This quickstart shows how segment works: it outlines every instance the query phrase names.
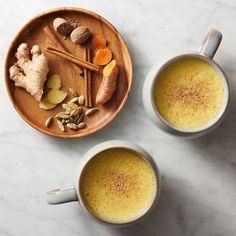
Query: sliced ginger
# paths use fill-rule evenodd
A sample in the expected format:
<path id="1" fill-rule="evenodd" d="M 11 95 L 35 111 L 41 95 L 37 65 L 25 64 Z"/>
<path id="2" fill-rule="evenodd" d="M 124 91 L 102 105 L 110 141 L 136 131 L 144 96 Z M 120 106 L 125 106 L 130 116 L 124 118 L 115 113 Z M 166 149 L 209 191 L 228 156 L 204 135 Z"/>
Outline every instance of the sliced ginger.
<path id="1" fill-rule="evenodd" d="M 66 98 L 67 94 L 66 92 L 59 90 L 61 87 L 61 78 L 59 75 L 55 74 L 48 79 L 46 83 L 47 88 L 49 88 L 50 89 L 46 96 L 43 98 L 39 105 L 39 107 L 45 110 L 50 110 L 56 107 L 56 105 L 60 103 Z"/>
<path id="2" fill-rule="evenodd" d="M 96 103 L 99 104 L 104 104 L 111 99 L 112 96 L 115 90 L 116 90 L 117 84 L 118 66 L 117 68 L 116 60 L 112 60 L 103 70 L 103 79 L 98 91 L 96 98 Z"/>
<path id="3" fill-rule="evenodd" d="M 59 90 L 55 89 L 51 89 L 46 96 L 45 99 L 49 102 L 53 104 L 58 104 L 62 102 L 64 102 L 62 101 L 66 98 L 67 94 L 66 92 Z"/>
<path id="4" fill-rule="evenodd" d="M 49 102 L 44 98 L 40 101 L 39 106 L 40 108 L 46 110 L 50 110 L 56 107 L 57 104 L 53 104 Z"/>
<path id="5" fill-rule="evenodd" d="M 106 46 L 107 41 L 106 40 L 103 36 L 99 35 L 95 35 L 92 40 L 91 44 L 93 49 L 97 50 L 98 49 L 105 48 Z"/>
<path id="6" fill-rule="evenodd" d="M 57 89 L 57 90 L 61 88 L 61 77 L 58 75 L 56 74 L 52 76 L 47 80 L 46 84 L 47 88 L 52 89 Z"/>
<path id="7" fill-rule="evenodd" d="M 93 60 L 93 63 L 97 65 L 102 65 L 100 66 L 106 65 L 110 62 L 112 58 L 112 54 L 111 50 L 110 50 L 107 48 L 104 48 L 97 50 L 95 54 L 95 56 Z"/>

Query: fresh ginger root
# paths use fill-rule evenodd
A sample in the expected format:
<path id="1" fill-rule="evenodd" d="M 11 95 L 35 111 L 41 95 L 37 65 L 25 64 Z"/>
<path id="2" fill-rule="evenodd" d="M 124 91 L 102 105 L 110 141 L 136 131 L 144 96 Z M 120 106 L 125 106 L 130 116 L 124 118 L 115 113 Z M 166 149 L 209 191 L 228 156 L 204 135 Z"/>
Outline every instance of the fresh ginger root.
<path id="1" fill-rule="evenodd" d="M 107 48 L 101 48 L 103 49 L 98 49 L 95 54 L 95 56 L 93 60 L 93 62 L 94 64 L 102 66 L 102 65 L 106 65 L 110 62 L 112 58 L 112 54 L 111 50 L 110 50 Z"/>
<path id="2" fill-rule="evenodd" d="M 41 50 L 38 45 L 34 45 L 31 50 L 32 60 L 30 60 L 30 56 L 28 44 L 22 42 L 19 46 L 15 55 L 17 59 L 17 61 L 14 65 L 9 68 L 10 78 L 12 80 L 15 82 L 15 86 L 25 88 L 39 103 L 41 99 L 43 94 L 43 86 L 46 79 L 47 74 L 49 70 L 48 61 L 45 55 L 41 54 Z"/>
<path id="3" fill-rule="evenodd" d="M 99 104 L 104 104 L 109 100 L 110 100 L 115 90 L 116 90 L 117 84 L 118 66 L 117 68 L 116 60 L 112 60 L 103 70 L 103 79 L 98 91 L 96 98 L 96 103 Z"/>

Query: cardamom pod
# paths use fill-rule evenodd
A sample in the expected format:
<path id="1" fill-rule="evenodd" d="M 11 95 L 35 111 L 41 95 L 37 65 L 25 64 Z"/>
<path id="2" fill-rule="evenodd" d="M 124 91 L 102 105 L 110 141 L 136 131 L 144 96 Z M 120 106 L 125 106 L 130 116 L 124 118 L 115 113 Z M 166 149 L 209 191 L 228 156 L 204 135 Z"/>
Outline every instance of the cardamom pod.
<path id="1" fill-rule="evenodd" d="M 70 93 L 75 97 L 79 96 L 78 95 L 76 89 L 72 88 L 69 88 Z"/>
<path id="2" fill-rule="evenodd" d="M 79 109 L 75 109 L 71 111 L 70 116 L 75 116 L 79 113 Z"/>
<path id="3" fill-rule="evenodd" d="M 69 115 L 73 109 L 72 109 L 69 107 L 68 107 L 65 112 L 65 114 L 68 114 Z"/>
<path id="4" fill-rule="evenodd" d="M 49 128 L 52 124 L 53 120 L 53 117 L 48 117 L 50 118 L 47 118 L 45 122 L 45 126 Z"/>
<path id="5" fill-rule="evenodd" d="M 57 114 L 56 115 L 55 117 L 57 118 L 66 119 L 70 117 L 70 115 L 69 115 L 64 112 L 61 112 Z"/>
<path id="6" fill-rule="evenodd" d="M 68 108 L 68 104 L 62 104 L 62 107 L 66 110 Z"/>
<path id="7" fill-rule="evenodd" d="M 81 122 L 77 125 L 79 129 L 85 128 L 86 126 L 87 125 L 83 122 Z"/>
<path id="8" fill-rule="evenodd" d="M 89 116 L 95 113 L 100 109 L 97 108 L 92 108 L 88 109 L 85 113 L 86 116 Z"/>
<path id="9" fill-rule="evenodd" d="M 80 105 L 84 105 L 85 99 L 83 95 L 82 95 L 78 97 L 78 102 Z"/>
<path id="10" fill-rule="evenodd" d="M 65 120 L 65 124 L 69 123 L 73 123 L 74 121 L 74 120 L 71 116 L 70 118 Z"/>
<path id="11" fill-rule="evenodd" d="M 73 123 L 67 123 L 67 127 L 71 129 L 77 130 L 78 129 L 78 125 Z"/>
<path id="12" fill-rule="evenodd" d="M 79 106 L 72 102 L 69 102 L 68 105 L 71 109 L 78 109 L 79 107 Z"/>
<path id="13" fill-rule="evenodd" d="M 74 116 L 74 120 L 75 122 L 79 119 L 82 114 L 82 112 L 80 112 Z"/>
<path id="14" fill-rule="evenodd" d="M 65 128 L 61 121 L 57 120 L 57 124 L 60 130 L 64 132 L 65 130 Z"/>
<path id="15" fill-rule="evenodd" d="M 70 103 L 77 103 L 78 101 L 78 97 L 76 97 L 72 98 L 69 102 Z"/>
<path id="16" fill-rule="evenodd" d="M 77 124 L 81 123 L 84 119 L 84 114 L 81 114 L 77 121 L 76 120 L 76 124 Z"/>

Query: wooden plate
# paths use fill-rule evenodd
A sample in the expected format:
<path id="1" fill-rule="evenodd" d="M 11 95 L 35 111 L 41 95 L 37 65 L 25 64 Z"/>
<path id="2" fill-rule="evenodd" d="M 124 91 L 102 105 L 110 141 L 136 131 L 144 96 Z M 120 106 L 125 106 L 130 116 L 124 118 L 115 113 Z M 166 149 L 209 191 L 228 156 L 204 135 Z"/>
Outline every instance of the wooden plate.
<path id="1" fill-rule="evenodd" d="M 49 135 L 66 138 L 81 137 L 91 134 L 101 129 L 115 118 L 126 102 L 132 83 L 132 62 L 126 44 L 116 29 L 106 20 L 102 17 L 90 11 L 78 8 L 57 8 L 43 13 L 35 17 L 26 24 L 17 34 L 10 46 L 7 54 L 5 66 L 5 82 L 9 96 L 15 108 L 22 118 L 33 127 L 38 130 Z M 72 98 L 67 88 L 76 88 L 79 94 L 84 94 L 84 78 L 80 76 L 75 65 L 51 54 L 45 52 L 46 47 L 53 44 L 42 29 L 48 24 L 52 27 L 52 20 L 57 17 L 69 17 L 77 21 L 82 25 L 86 26 L 91 30 L 92 34 L 97 34 L 102 35 L 108 40 L 108 46 L 113 53 L 113 56 L 116 60 L 119 68 L 118 85 L 115 93 L 110 101 L 103 106 L 99 106 L 99 112 L 95 114 L 91 117 L 86 119 L 87 128 L 77 131 L 67 130 L 67 132 L 63 132 L 59 130 L 55 121 L 50 129 L 45 127 L 44 123 L 47 118 L 54 115 L 63 110 L 60 104 L 54 109 L 49 111 L 40 109 L 38 103 L 31 95 L 21 88 L 15 87 L 14 82 L 9 79 L 9 74 L 8 69 L 16 60 L 14 55 L 19 44 L 25 42 L 31 47 L 35 44 L 39 45 L 48 58 L 50 71 L 48 77 L 54 74 L 58 74 L 62 77 L 63 83 L 62 90 L 68 92 L 67 101 Z M 84 47 L 74 44 L 68 39 L 60 38 L 71 52 L 79 57 L 83 57 Z M 96 94 L 102 79 L 102 73 L 97 74 L 93 73 L 92 81 L 93 101 L 94 105 Z"/>

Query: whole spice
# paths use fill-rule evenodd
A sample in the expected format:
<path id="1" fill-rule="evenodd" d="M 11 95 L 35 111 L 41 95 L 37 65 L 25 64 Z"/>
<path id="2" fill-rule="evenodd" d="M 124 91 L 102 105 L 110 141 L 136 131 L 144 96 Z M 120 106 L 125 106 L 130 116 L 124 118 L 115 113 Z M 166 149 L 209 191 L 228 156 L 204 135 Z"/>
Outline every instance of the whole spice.
<path id="1" fill-rule="evenodd" d="M 84 114 L 81 114 L 77 120 L 76 123 L 78 124 L 82 122 L 84 118 Z"/>
<path id="2" fill-rule="evenodd" d="M 84 69 L 84 73 L 85 89 L 85 105 L 86 107 L 90 107 L 94 106 L 92 104 L 92 87 L 91 82 L 92 84 L 91 76 L 92 78 L 92 72 L 86 69 Z M 90 48 L 86 48 L 85 51 L 85 60 L 88 60 L 86 61 L 91 62 L 91 50 Z"/>
<path id="3" fill-rule="evenodd" d="M 70 93 L 75 97 L 79 96 L 78 95 L 76 91 L 77 90 L 73 88 L 69 88 Z"/>
<path id="4" fill-rule="evenodd" d="M 68 104 L 64 104 L 66 103 L 62 104 L 62 106 L 65 110 L 66 109 L 68 108 Z"/>
<path id="5" fill-rule="evenodd" d="M 52 54 L 62 58 L 84 68 L 86 68 L 93 71 L 98 72 L 99 70 L 99 66 L 92 63 L 90 63 L 82 59 L 77 57 L 70 53 L 68 53 L 59 49 L 54 47 L 48 46 L 46 50 L 48 52 Z"/>
<path id="6" fill-rule="evenodd" d="M 50 117 L 46 119 L 45 124 L 46 127 L 50 127 L 51 126 L 53 121 L 53 117 Z"/>
<path id="7" fill-rule="evenodd" d="M 92 108 L 88 109 L 85 113 L 86 116 L 89 116 L 97 112 L 98 110 L 98 108 Z"/>
<path id="8" fill-rule="evenodd" d="M 60 130 L 64 132 L 65 131 L 65 127 L 64 126 L 60 120 L 57 120 L 57 124 Z"/>
<path id="9" fill-rule="evenodd" d="M 78 124 L 78 128 L 81 129 L 86 127 L 86 124 L 83 122 L 82 122 Z"/>
<path id="10" fill-rule="evenodd" d="M 69 102 L 70 103 L 77 103 L 78 101 L 78 97 L 76 97 L 72 98 Z"/>
<path id="11" fill-rule="evenodd" d="M 68 114 L 63 113 L 65 112 L 62 112 L 58 113 L 55 117 L 57 118 L 66 119 L 70 117 L 70 115 Z"/>
<path id="12" fill-rule="evenodd" d="M 50 25 L 48 25 L 43 28 L 45 29 L 43 29 L 45 34 L 46 34 L 58 49 L 58 47 L 60 48 L 64 51 L 69 53 L 69 51 L 65 46 L 60 40 L 57 35 L 49 26 Z M 79 67 L 77 65 L 77 69 L 80 75 L 81 74 L 83 73 L 83 70 Z"/>
<path id="13" fill-rule="evenodd" d="M 75 109 L 71 111 L 70 116 L 75 116 L 79 113 L 79 109 Z"/>
<path id="14" fill-rule="evenodd" d="M 78 105 L 72 102 L 69 102 L 68 104 L 71 109 L 73 110 L 74 109 L 78 109 L 80 107 Z"/>
<path id="15" fill-rule="evenodd" d="M 59 34 L 63 36 L 67 36 L 72 32 L 73 28 L 66 19 L 62 18 L 55 18 L 53 22 L 53 27 L 55 31 L 59 33 Z"/>
<path id="16" fill-rule="evenodd" d="M 99 104 L 104 104 L 111 99 L 112 96 L 116 89 L 117 85 L 118 68 L 115 60 L 112 60 L 103 70 L 103 79 L 96 96 L 96 103 Z"/>
<path id="17" fill-rule="evenodd" d="M 93 114 L 98 111 L 98 108 L 91 108 L 86 111 L 86 113 L 84 112 L 84 108 L 82 107 L 84 103 L 84 98 L 81 94 L 81 96 L 72 98 L 69 102 L 62 104 L 62 108 L 64 108 L 64 111 L 57 113 L 54 117 L 56 119 L 57 125 L 61 131 L 65 132 L 66 131 L 65 126 L 68 129 L 76 130 L 85 128 L 86 124 L 84 120 L 85 115 L 89 116 Z M 53 117 L 50 117 L 45 121 L 45 126 L 50 127 L 52 120 L 53 122 Z"/>
<path id="18" fill-rule="evenodd" d="M 78 27 L 72 31 L 70 37 L 72 42 L 77 44 L 81 44 L 88 40 L 88 38 L 89 38 L 91 34 L 89 29 L 88 28 L 83 26 L 80 26 Z"/>
<path id="19" fill-rule="evenodd" d="M 76 130 L 79 128 L 77 124 L 71 123 L 67 123 L 67 127 L 71 129 Z"/>
<path id="20" fill-rule="evenodd" d="M 71 26 L 72 28 L 73 26 L 73 30 L 74 29 L 79 26 L 79 21 L 76 19 L 74 19 L 70 17 L 65 17 L 65 18 Z"/>
<path id="21" fill-rule="evenodd" d="M 85 99 L 83 95 L 81 95 L 80 97 L 79 95 L 78 101 L 79 105 L 84 105 Z"/>
<path id="22" fill-rule="evenodd" d="M 65 114 L 70 114 L 73 109 L 72 109 L 68 106 L 66 109 Z"/>

